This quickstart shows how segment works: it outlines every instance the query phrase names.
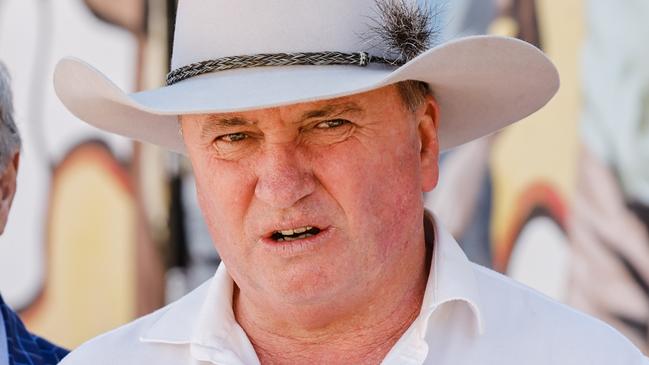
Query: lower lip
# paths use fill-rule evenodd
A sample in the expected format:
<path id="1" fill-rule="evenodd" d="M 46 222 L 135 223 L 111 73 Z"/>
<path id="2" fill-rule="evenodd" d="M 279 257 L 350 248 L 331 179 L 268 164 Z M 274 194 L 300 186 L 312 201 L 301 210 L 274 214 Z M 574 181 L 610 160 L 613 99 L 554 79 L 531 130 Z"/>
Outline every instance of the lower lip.
<path id="1" fill-rule="evenodd" d="M 308 253 L 317 249 L 326 243 L 331 237 L 333 233 L 333 229 L 330 227 L 322 230 L 316 235 L 301 239 L 292 241 L 287 241 L 279 242 L 269 238 L 264 238 L 260 241 L 265 249 L 266 249 L 272 253 L 277 255 L 289 257 L 297 256 Z"/>

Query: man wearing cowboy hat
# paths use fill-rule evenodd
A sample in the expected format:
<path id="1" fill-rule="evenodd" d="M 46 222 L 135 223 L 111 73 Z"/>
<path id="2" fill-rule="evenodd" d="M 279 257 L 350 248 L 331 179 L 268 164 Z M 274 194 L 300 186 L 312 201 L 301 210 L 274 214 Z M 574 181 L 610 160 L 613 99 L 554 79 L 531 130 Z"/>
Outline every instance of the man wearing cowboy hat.
<path id="1" fill-rule="evenodd" d="M 646 360 L 627 340 L 606 325 L 556 303 L 500 275 L 469 262 L 456 243 L 434 217 L 424 212 L 421 193 L 435 188 L 438 153 L 508 125 L 541 108 L 558 89 L 558 74 L 549 60 L 536 48 L 511 38 L 471 37 L 429 48 L 432 14 L 412 1 L 337 0 L 319 1 L 185 0 L 179 2 L 172 67 L 166 87 L 127 96 L 93 68 L 76 59 L 61 60 L 55 72 L 55 86 L 60 99 L 76 116 L 102 129 L 152 143 L 186 154 L 192 162 L 201 209 L 223 262 L 211 280 L 178 301 L 150 315 L 85 344 L 66 358 L 64 364 L 563 364 L 644 364 Z"/>

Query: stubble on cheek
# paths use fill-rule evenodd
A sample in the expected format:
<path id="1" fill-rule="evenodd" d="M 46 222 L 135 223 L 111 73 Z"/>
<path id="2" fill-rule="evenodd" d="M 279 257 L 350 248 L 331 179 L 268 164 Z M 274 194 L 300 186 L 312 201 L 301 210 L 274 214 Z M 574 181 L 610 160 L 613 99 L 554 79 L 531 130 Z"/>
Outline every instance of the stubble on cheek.
<path id="1" fill-rule="evenodd" d="M 376 192 L 372 194 L 377 198 L 373 201 L 377 204 L 372 209 L 376 212 L 373 224 L 380 232 L 378 238 L 380 259 L 386 261 L 398 257 L 401 252 L 405 251 L 412 242 L 421 223 L 420 215 L 423 208 L 423 204 L 421 196 L 420 179 L 418 153 L 411 146 L 401 147 L 393 157 L 391 168 L 385 169 L 387 173 L 377 180 Z"/>
<path id="2" fill-rule="evenodd" d="M 226 258 L 240 254 L 236 251 L 245 249 L 245 224 L 244 220 L 246 200 L 242 193 L 243 185 L 240 181 L 228 181 L 233 179 L 227 173 L 220 174 L 196 175 L 196 185 L 198 202 L 213 243 L 226 263 Z M 220 171 L 213 166 L 203 166 L 203 171 Z"/>

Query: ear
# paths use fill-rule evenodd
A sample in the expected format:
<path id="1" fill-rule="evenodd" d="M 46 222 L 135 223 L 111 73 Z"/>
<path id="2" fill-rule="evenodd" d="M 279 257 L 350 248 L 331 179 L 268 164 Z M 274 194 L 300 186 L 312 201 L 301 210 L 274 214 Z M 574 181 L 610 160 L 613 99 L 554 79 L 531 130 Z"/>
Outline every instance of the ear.
<path id="1" fill-rule="evenodd" d="M 439 167 L 438 163 L 439 157 L 438 129 L 439 117 L 439 106 L 433 95 L 428 95 L 425 100 L 417 111 L 418 125 L 418 130 L 420 141 L 420 154 L 422 186 L 422 191 L 425 192 L 431 191 L 437 184 L 439 176 Z"/>
<path id="2" fill-rule="evenodd" d="M 0 235 L 4 232 L 12 202 L 16 191 L 16 180 L 19 162 L 19 152 L 16 151 L 5 168 L 4 171 L 0 172 Z"/>

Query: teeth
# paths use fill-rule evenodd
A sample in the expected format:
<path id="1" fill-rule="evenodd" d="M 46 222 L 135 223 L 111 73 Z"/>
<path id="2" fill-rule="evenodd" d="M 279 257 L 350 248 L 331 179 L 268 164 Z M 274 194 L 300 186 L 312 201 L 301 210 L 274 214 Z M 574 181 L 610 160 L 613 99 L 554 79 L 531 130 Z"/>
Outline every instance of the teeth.
<path id="1" fill-rule="evenodd" d="M 306 233 L 296 237 L 284 237 L 280 238 L 277 240 L 278 242 L 293 241 L 306 238 L 313 236 L 313 234 Z"/>
<path id="2" fill-rule="evenodd" d="M 300 234 L 310 230 L 314 228 L 311 226 L 304 226 L 306 227 L 301 227 L 293 229 L 279 231 L 282 235 L 287 236 L 291 236 L 295 234 Z"/>
<path id="3" fill-rule="evenodd" d="M 280 233 L 285 236 L 289 236 L 294 234 L 295 233 L 294 230 L 290 229 L 291 230 L 281 230 Z"/>
<path id="4" fill-rule="evenodd" d="M 282 242 L 293 241 L 306 238 L 313 236 L 320 230 L 313 231 L 315 227 L 311 226 L 302 227 L 286 230 L 275 231 L 271 237 L 278 242 Z"/>

